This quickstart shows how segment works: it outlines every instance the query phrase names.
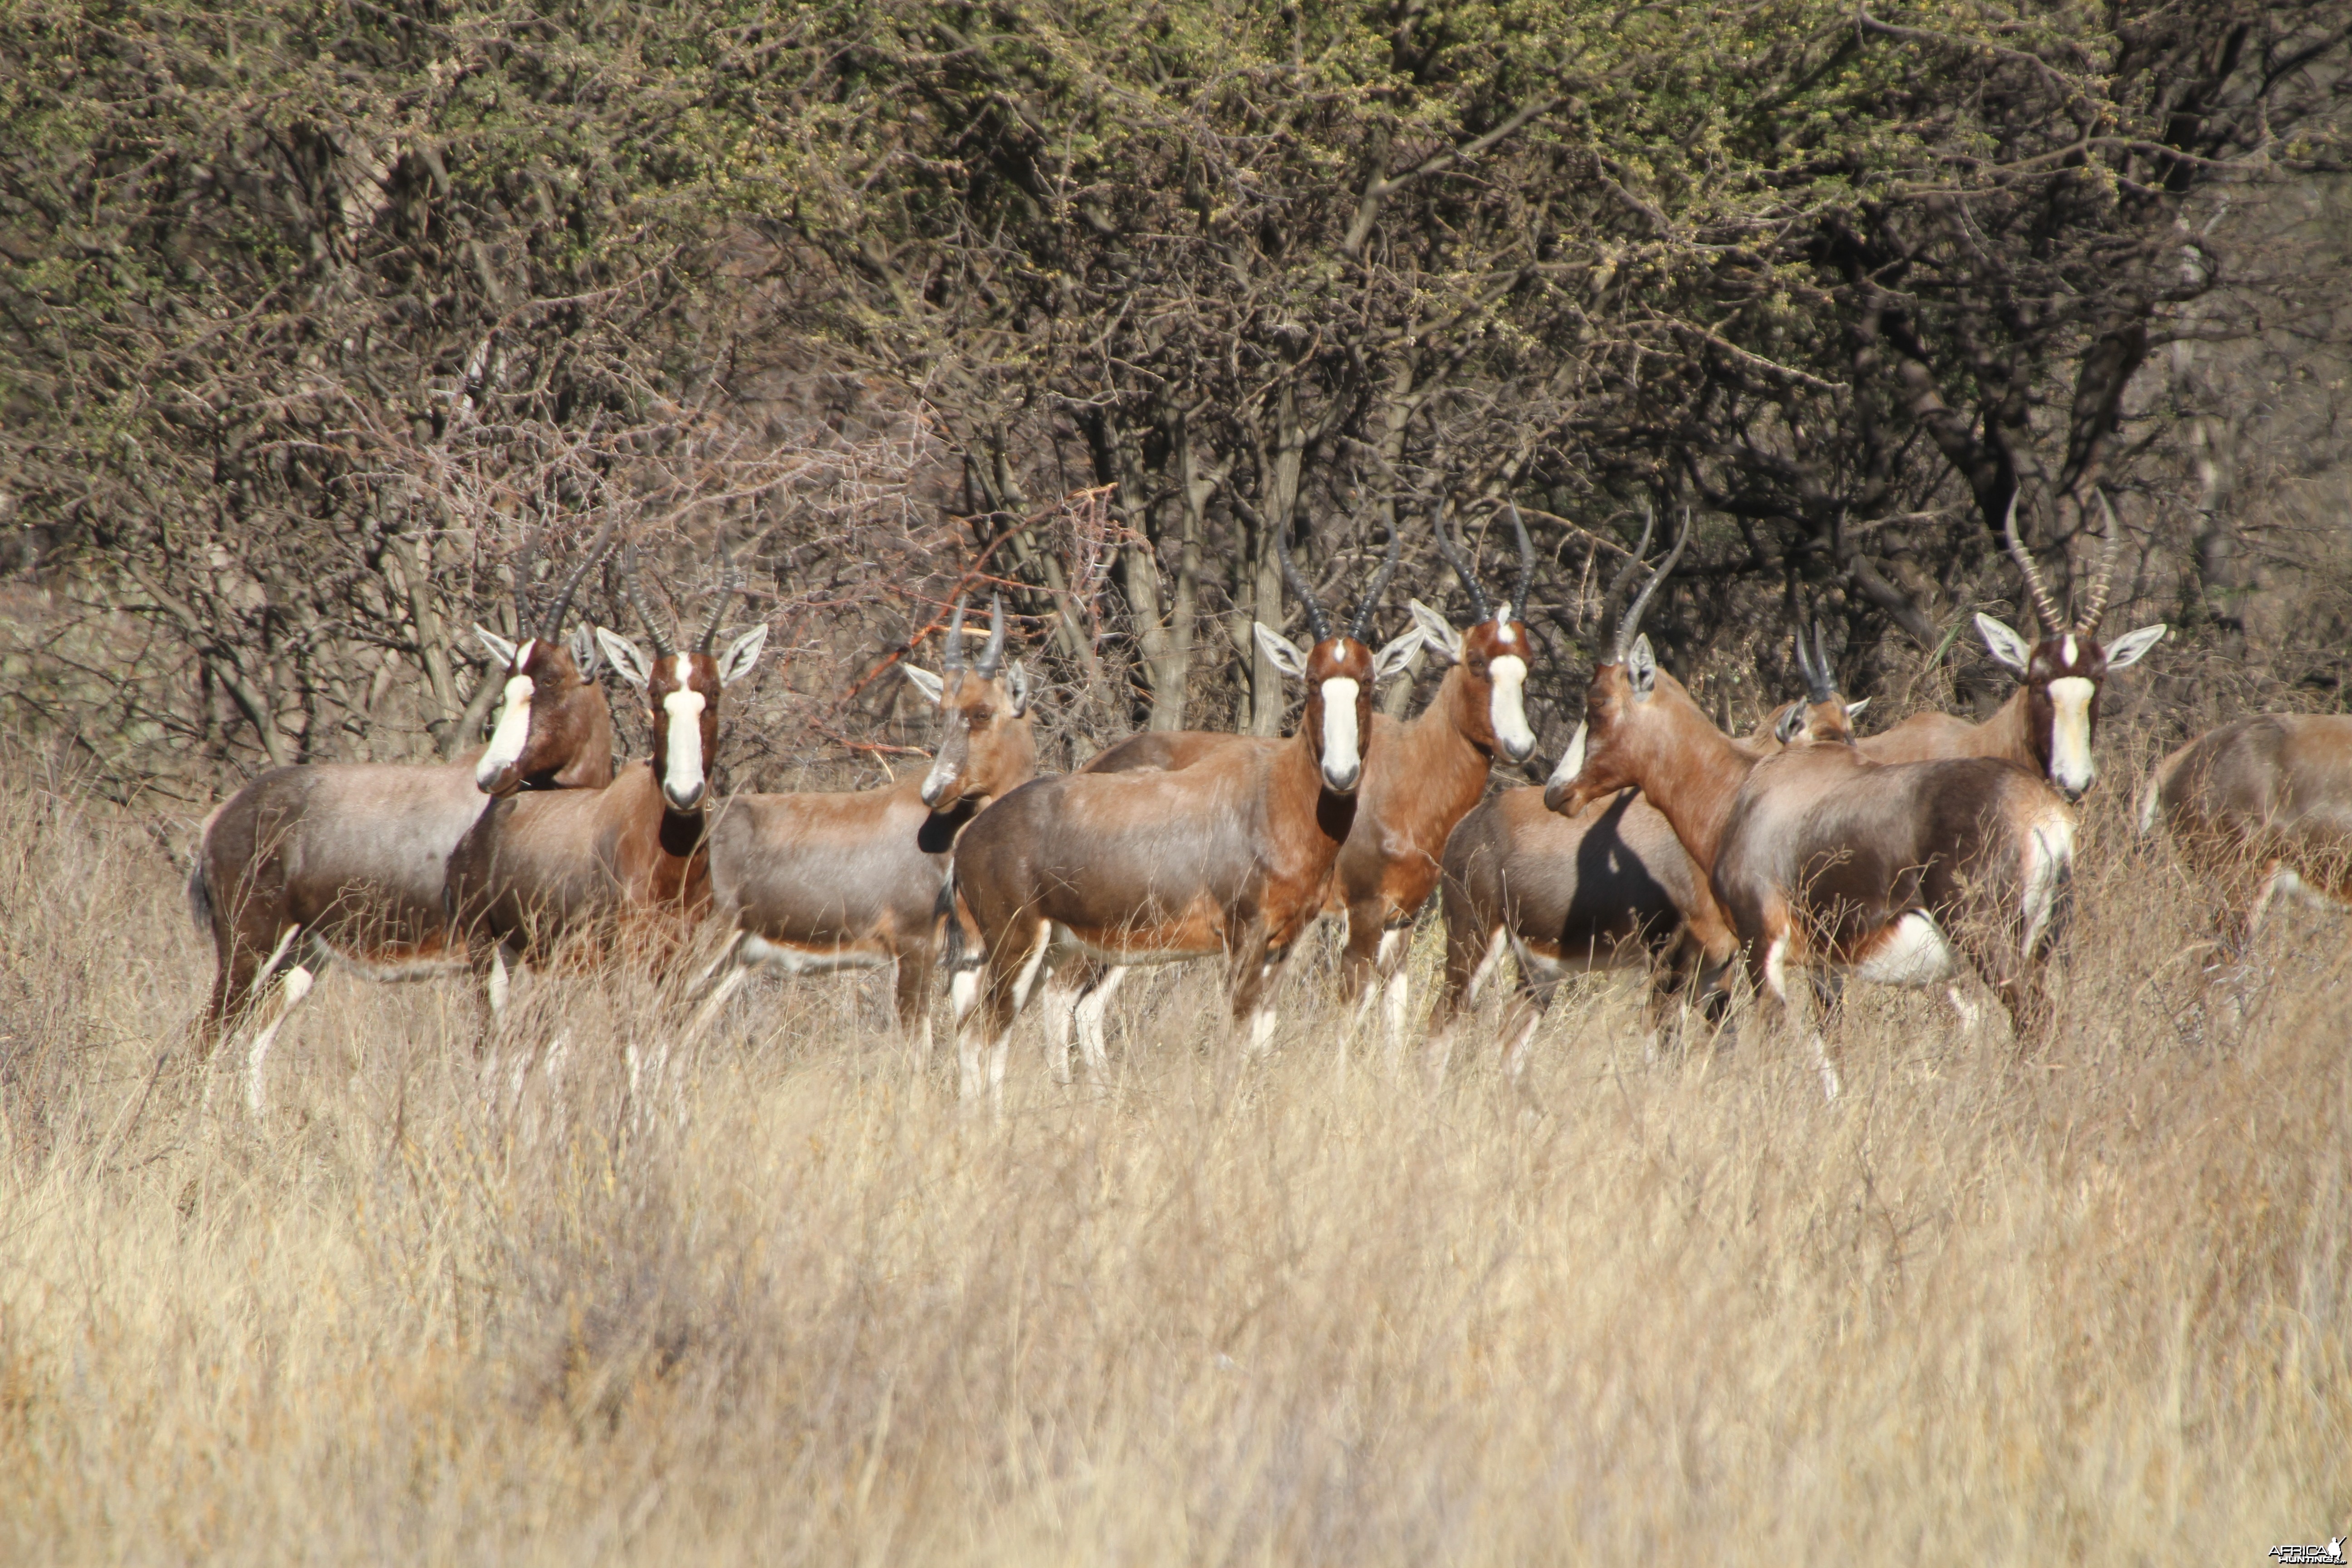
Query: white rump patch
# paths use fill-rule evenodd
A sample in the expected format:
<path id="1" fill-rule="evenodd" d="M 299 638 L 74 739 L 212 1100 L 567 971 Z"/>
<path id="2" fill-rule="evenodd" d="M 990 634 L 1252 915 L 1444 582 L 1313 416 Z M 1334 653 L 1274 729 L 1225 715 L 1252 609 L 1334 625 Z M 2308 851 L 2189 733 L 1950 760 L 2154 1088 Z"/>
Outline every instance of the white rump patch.
<path id="1" fill-rule="evenodd" d="M 1537 741 L 1524 711 L 1524 688 L 1528 671 L 1526 661 L 1515 654 L 1495 658 L 1488 666 L 1491 683 L 1490 721 L 1496 737 L 1507 754 L 1515 760 L 1523 759 L 1533 752 Z"/>
<path id="2" fill-rule="evenodd" d="M 1326 783 L 1338 789 L 1350 789 L 1359 780 L 1361 771 L 1357 708 L 1360 684 L 1349 678 L 1332 678 L 1322 682 L 1324 710 L 1322 770 Z"/>
<path id="3" fill-rule="evenodd" d="M 2051 747 L 2051 780 L 2063 791 L 2077 796 L 2091 787 L 2095 773 L 2091 746 L 2091 719 L 2098 686 L 2083 677 L 2065 677 L 2052 680 L 2048 689 L 2053 707 Z"/>
<path id="4" fill-rule="evenodd" d="M 2058 899 L 2071 873 L 2076 825 L 2070 812 L 2063 816 L 2053 815 L 2034 826 L 2030 832 L 2021 910 L 2023 925 L 2022 952 L 2031 957 L 2037 949 L 2053 917 Z"/>
<path id="5" fill-rule="evenodd" d="M 517 675 L 507 680 L 500 715 L 488 747 L 478 761 L 476 777 L 478 787 L 488 792 L 504 771 L 520 759 L 529 737 L 535 683 L 530 676 Z M 521 653 L 527 658 L 530 647 L 527 642 Z"/>
<path id="6" fill-rule="evenodd" d="M 1890 935 L 1853 970 L 1857 977 L 1875 983 L 1901 986 L 1922 987 L 1946 981 L 1958 971 L 1958 957 L 1935 920 L 1925 910 L 1912 910 L 1896 919 Z"/>

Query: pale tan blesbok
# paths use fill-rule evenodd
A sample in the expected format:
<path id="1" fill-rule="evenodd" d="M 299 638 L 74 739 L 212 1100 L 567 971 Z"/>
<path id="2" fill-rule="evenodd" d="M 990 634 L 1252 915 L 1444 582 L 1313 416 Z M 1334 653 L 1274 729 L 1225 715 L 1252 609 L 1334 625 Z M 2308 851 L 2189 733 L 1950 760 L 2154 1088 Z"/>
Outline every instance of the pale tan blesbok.
<path id="1" fill-rule="evenodd" d="M 1270 987 L 1296 941 L 1323 910 L 1334 863 L 1352 825 L 1380 666 L 1357 633 L 1393 569 L 1394 549 L 1348 631 L 1335 630 L 1286 552 L 1283 573 L 1306 611 L 1317 640 L 1305 651 L 1261 622 L 1253 626 L 1256 644 L 1283 672 L 1306 683 L 1307 703 L 1295 735 L 1276 746 L 1222 748 L 1182 769 L 1078 773 L 1038 779 L 1006 795 L 972 821 L 956 847 L 953 880 L 960 935 L 967 921 L 985 954 L 969 1016 L 958 998 L 960 1090 L 1001 1101 L 1010 1027 L 1045 973 L 1057 966 L 1116 967 L 1222 955 L 1227 963 L 1230 1012 L 1245 1052 L 1261 1048 L 1273 1028 Z M 1055 1045 L 1056 1076 L 1067 1076 L 1066 1035 Z"/>
<path id="2" fill-rule="evenodd" d="M 1761 760 L 1712 724 L 1677 680 L 1660 668 L 1636 616 L 1628 616 L 1610 660 L 1597 668 L 1587 690 L 1585 721 L 1547 788 L 1547 805 L 1572 816 L 1613 792 L 1634 785 L 1669 821 L 1738 934 L 1749 977 L 1760 993 L 1791 1012 L 1801 1005 L 1790 976 L 1811 967 L 1910 987 L 1948 984 L 1965 963 L 1977 971 L 2004 1002 L 2021 1046 L 2040 1039 L 2051 1016 L 2042 972 L 2065 910 L 2077 825 L 2072 808 L 2047 782 L 2010 761 L 1966 757 L 1907 763 L 1874 763 L 1844 739 L 1801 742 Z M 1815 686 L 1816 734 L 1843 723 L 1843 702 Z M 1839 1079 L 1818 1030 L 1811 1035 L 1826 1095 L 1836 1096 Z M 1679 542 L 1652 581 L 1661 582 L 1684 547 Z"/>
<path id="3" fill-rule="evenodd" d="M 332 960 L 376 980 L 402 980 L 445 973 L 464 957 L 443 898 L 446 858 L 488 805 L 481 781 L 493 777 L 508 789 L 598 791 L 613 778 L 611 713 L 593 678 L 597 647 L 583 629 L 566 644 L 562 628 L 582 581 L 602 558 L 613 527 L 609 521 L 551 603 L 535 612 L 530 583 L 534 541 L 528 535 L 515 569 L 517 644 L 477 626 L 483 647 L 506 673 L 501 712 L 488 748 L 447 764 L 331 763 L 282 766 L 257 776 L 211 814 L 204 826 L 187 888 L 193 918 L 214 941 L 217 969 L 200 1033 L 206 1051 L 252 1006 L 255 994 L 273 975 L 281 976 L 277 1008 L 247 1049 L 246 1098 L 257 1114 L 264 1106 L 264 1066 L 273 1042 Z"/>
<path id="4" fill-rule="evenodd" d="M 2242 956 L 2273 904 L 2284 899 L 2332 909 L 2352 906 L 2352 716 L 2268 714 L 2240 719 L 2209 731 L 2168 755 L 2156 767 L 2139 798 L 2138 821 L 2144 835 L 2167 828 L 2195 881 L 2219 902 L 2219 935 L 2225 958 Z"/>
<path id="5" fill-rule="evenodd" d="M 956 837 L 985 805 L 1035 775 L 1029 677 L 1023 664 L 1004 665 L 1006 628 L 1001 595 L 992 595 L 990 636 L 977 660 L 967 660 L 963 643 L 964 605 L 957 599 L 938 674 L 902 665 L 908 680 L 942 712 L 943 739 L 929 770 L 891 788 L 859 792 L 749 795 L 729 801 L 713 826 L 710 854 L 714 917 L 731 931 L 727 947 L 705 978 L 711 988 L 696 1026 L 707 1026 L 758 963 L 804 973 L 896 964 L 896 1013 L 920 1067 L 929 1052 L 935 965 L 946 915 L 941 900 Z"/>

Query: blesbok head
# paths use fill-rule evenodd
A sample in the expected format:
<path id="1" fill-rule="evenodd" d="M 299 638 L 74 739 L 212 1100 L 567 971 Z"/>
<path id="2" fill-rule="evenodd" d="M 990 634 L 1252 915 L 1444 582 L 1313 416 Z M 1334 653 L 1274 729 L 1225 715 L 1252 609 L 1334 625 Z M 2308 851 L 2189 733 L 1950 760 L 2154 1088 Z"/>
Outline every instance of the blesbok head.
<path id="1" fill-rule="evenodd" d="M 625 560 L 622 577 L 625 595 L 655 647 L 652 658 L 629 640 L 600 626 L 594 635 L 617 673 L 645 695 L 653 734 L 654 759 L 665 804 L 675 813 L 691 813 L 703 807 L 708 789 L 707 761 L 717 749 L 719 695 L 753 668 L 769 634 L 764 623 L 740 636 L 721 656 L 712 653 L 727 605 L 740 584 L 740 574 L 723 556 L 720 582 L 701 635 L 692 651 L 679 652 L 640 595 L 635 548 L 632 544 Z"/>
<path id="2" fill-rule="evenodd" d="M 1255 644 L 1284 674 L 1303 681 L 1307 697 L 1300 726 L 1315 754 L 1324 787 L 1336 795 L 1352 795 L 1361 779 L 1364 739 L 1370 732 L 1373 690 L 1380 681 L 1402 670 L 1422 642 L 1418 630 L 1382 647 L 1377 658 L 1364 641 L 1373 612 L 1399 565 L 1402 536 L 1391 528 L 1385 562 L 1360 600 L 1356 614 L 1344 632 L 1337 631 L 1285 547 L 1279 553 L 1284 578 L 1306 611 L 1317 641 L 1306 651 L 1262 622 L 1252 622 Z"/>
<path id="3" fill-rule="evenodd" d="M 610 716 L 596 681 L 597 645 L 584 626 L 565 639 L 561 632 L 581 583 L 604 558 L 615 521 L 609 518 L 544 614 L 534 616 L 529 583 L 536 538 L 527 532 L 515 571 L 516 626 L 523 640 L 518 645 L 477 624 L 475 633 L 488 653 L 506 671 L 500 710 L 488 743 L 476 764 L 476 784 L 484 793 L 503 797 L 536 780 L 562 787 L 588 782 L 590 773 L 601 777 L 609 759 Z"/>
<path id="4" fill-rule="evenodd" d="M 2026 693 L 2028 737 L 2046 777 L 2069 801 L 2080 799 L 2096 779 L 2094 753 L 2101 686 L 2106 674 L 2137 662 L 2167 634 L 2164 622 L 2145 626 L 2103 646 L 2096 635 L 2106 607 L 2121 531 L 2104 490 L 2096 492 L 2107 528 L 2100 563 L 2078 617 L 2062 616 L 2047 583 L 2016 532 L 2017 495 L 2010 499 L 2003 530 L 2007 547 L 2023 576 L 2042 636 L 2032 644 L 2010 626 L 1979 612 L 1975 623 L 1993 658 L 2017 673 Z"/>
<path id="5" fill-rule="evenodd" d="M 992 594 L 990 636 L 976 661 L 966 659 L 963 635 L 965 602 L 959 595 L 945 641 L 940 675 L 908 665 L 901 668 L 925 698 L 942 711 L 944 735 L 919 791 L 922 802 L 935 812 L 950 811 L 968 801 L 984 802 L 1034 775 L 1035 751 L 1030 718 L 1031 679 L 1020 660 L 1004 668 L 1006 626 L 1001 594 Z"/>
<path id="6" fill-rule="evenodd" d="M 1467 631 L 1457 631 L 1443 615 L 1417 599 L 1409 602 L 1422 644 L 1433 657 L 1460 665 L 1472 681 L 1485 689 L 1484 732 L 1472 734 L 1472 740 L 1516 763 L 1533 753 L 1537 740 L 1525 714 L 1524 698 L 1532 643 L 1523 620 L 1532 586 L 1534 548 L 1516 505 L 1506 502 L 1517 537 L 1519 572 L 1511 594 L 1498 607 L 1490 604 L 1471 564 L 1449 538 L 1444 523 L 1442 498 L 1433 509 L 1432 522 L 1439 552 L 1460 579 L 1469 597 L 1475 621 Z"/>
<path id="7" fill-rule="evenodd" d="M 1638 783 L 1652 760 L 1650 750 L 1671 740 L 1663 726 L 1644 721 L 1663 694 L 1677 694 L 1684 704 L 1696 707 L 1677 679 L 1661 668 L 1640 623 L 1657 590 L 1678 562 L 1688 542 L 1690 524 L 1686 512 L 1675 544 L 1659 563 L 1639 595 L 1618 620 L 1610 658 L 1596 668 L 1588 687 L 1585 716 L 1545 787 L 1544 803 L 1553 811 L 1573 816 L 1592 801 Z M 1649 544 L 1655 519 L 1651 518 L 1621 580 L 1622 585 Z"/>
<path id="8" fill-rule="evenodd" d="M 1799 624 L 1794 634 L 1798 663 L 1808 690 L 1804 700 L 1785 705 L 1779 713 L 1772 729 L 1773 739 L 1783 746 L 1818 742 L 1853 744 L 1855 737 L 1851 721 L 1867 706 L 1868 698 L 1848 704 L 1837 689 L 1825 647 L 1822 627 L 1818 619 L 1813 623 L 1811 647 L 1808 648 L 1804 626 Z"/>

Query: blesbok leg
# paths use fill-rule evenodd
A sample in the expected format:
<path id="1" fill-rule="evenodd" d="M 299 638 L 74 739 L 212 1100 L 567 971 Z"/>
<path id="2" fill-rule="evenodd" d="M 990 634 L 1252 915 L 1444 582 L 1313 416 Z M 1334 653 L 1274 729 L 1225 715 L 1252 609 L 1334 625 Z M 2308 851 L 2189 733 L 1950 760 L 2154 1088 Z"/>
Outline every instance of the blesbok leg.
<path id="1" fill-rule="evenodd" d="M 1451 1053 L 1453 1035 L 1465 1013 L 1475 1007 L 1479 993 L 1499 963 L 1505 948 L 1505 926 L 1498 921 L 1490 927 L 1471 919 L 1448 919 L 1444 977 L 1432 1016 L 1426 1049 L 1427 1068 L 1433 1078 L 1442 1078 Z"/>
<path id="2" fill-rule="evenodd" d="M 985 1081 L 996 1108 L 1001 1110 L 1003 1078 L 1012 1026 L 1034 985 L 1048 955 L 1052 922 L 1024 912 L 1007 922 L 989 944 L 982 965 L 977 1005 L 971 1022 L 958 1026 L 959 1097 L 967 1103 L 979 1098 Z M 986 1059 L 986 1079 L 982 1077 L 983 1053 Z"/>
<path id="3" fill-rule="evenodd" d="M 1804 1036 L 1827 1101 L 1835 1101 L 1842 1089 L 1841 1079 L 1825 1035 L 1816 1021 L 1806 1016 L 1805 1002 L 1811 998 L 1812 986 L 1793 984 L 1788 972 L 1791 962 L 1793 941 L 1785 919 L 1768 922 L 1763 931 L 1746 945 L 1746 959 L 1751 984 L 1759 994 L 1773 1002 L 1791 1030 Z"/>
<path id="4" fill-rule="evenodd" d="M 266 1058 L 279 1031 L 314 987 L 316 972 L 299 960 L 287 967 L 281 981 L 277 1009 L 267 1025 L 258 1030 L 247 1051 L 246 1097 L 248 1109 L 257 1118 L 266 1112 L 264 1069 Z M 266 984 L 302 936 L 302 927 L 289 924 L 268 959 L 259 968 L 257 984 Z"/>
<path id="5" fill-rule="evenodd" d="M 932 1043 L 932 991 L 936 971 L 937 944 L 926 931 L 913 944 L 900 948 L 896 960 L 895 1003 L 899 1029 L 911 1049 L 914 1069 L 919 1074 L 927 1068 Z"/>
<path id="6" fill-rule="evenodd" d="M 1110 1001 L 1129 971 L 1129 966 L 1119 965 L 1104 969 L 1097 979 L 1083 992 L 1072 1012 L 1079 1046 L 1090 1077 L 1099 1079 L 1108 1070 L 1106 1013 Z"/>

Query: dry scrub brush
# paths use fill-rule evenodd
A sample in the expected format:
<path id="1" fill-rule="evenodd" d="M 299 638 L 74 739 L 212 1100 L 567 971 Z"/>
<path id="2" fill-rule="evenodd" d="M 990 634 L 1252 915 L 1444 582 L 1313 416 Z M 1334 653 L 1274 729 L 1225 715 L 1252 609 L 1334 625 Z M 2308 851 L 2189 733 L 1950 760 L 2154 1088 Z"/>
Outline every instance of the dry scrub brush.
<path id="1" fill-rule="evenodd" d="M 1615 1562 L 1665 1553 L 1716 1562 L 2256 1563 L 2274 1542 L 2321 1540 L 2352 1523 L 2347 1184 L 2352 1167 L 2344 927 L 2309 918 L 2266 939 L 2243 1027 L 2195 1034 L 2198 900 L 2168 862 L 2127 841 L 2116 785 L 2094 812 L 2054 1044 L 2021 1066 L 1997 1027 L 1971 1041 L 1937 1004 L 1857 988 L 1842 1030 L 1849 1093 L 1824 1108 L 1801 1052 L 1753 1028 L 1736 1048 L 1643 1058 L 1634 976 L 1601 977 L 1553 1009 L 1522 1085 L 1475 1053 L 1436 1094 L 1356 1054 L 1337 1072 L 1328 973 L 1298 965 L 1276 1052 L 1221 1098 L 1211 975 L 1153 976 L 1117 1017 L 1109 1082 L 1052 1087 L 1025 1023 L 1005 1121 L 961 1113 L 942 1073 L 911 1081 L 873 982 L 763 983 L 709 1040 L 652 1067 L 686 1010 L 635 974 L 530 990 L 486 1071 L 472 1050 L 473 1005 L 456 982 L 385 989 L 334 974 L 276 1058 L 271 1120 L 247 1121 L 226 1076 L 184 1052 L 206 957 L 150 837 L 52 780 L 0 807 L 0 1560 L 424 1561 Z"/>

